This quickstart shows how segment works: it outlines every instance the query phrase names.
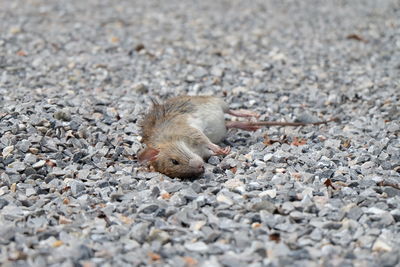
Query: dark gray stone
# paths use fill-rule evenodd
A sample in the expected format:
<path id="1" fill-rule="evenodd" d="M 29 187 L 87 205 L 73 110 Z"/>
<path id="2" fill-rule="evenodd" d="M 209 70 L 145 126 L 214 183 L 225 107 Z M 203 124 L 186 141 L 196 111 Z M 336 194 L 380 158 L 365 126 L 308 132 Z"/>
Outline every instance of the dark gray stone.
<path id="1" fill-rule="evenodd" d="M 400 196 L 400 190 L 396 188 L 390 187 L 385 187 L 383 188 L 383 192 L 384 192 L 389 196 L 387 197 L 391 197 Z"/>
<path id="2" fill-rule="evenodd" d="M 145 213 L 145 214 L 149 214 L 154 212 L 159 209 L 159 206 L 156 204 L 144 204 L 143 206 L 139 207 L 139 211 Z"/>
<path id="3" fill-rule="evenodd" d="M 0 208 L 1 210 L 4 206 L 8 205 L 9 202 L 5 199 L 1 198 L 0 199 Z"/>

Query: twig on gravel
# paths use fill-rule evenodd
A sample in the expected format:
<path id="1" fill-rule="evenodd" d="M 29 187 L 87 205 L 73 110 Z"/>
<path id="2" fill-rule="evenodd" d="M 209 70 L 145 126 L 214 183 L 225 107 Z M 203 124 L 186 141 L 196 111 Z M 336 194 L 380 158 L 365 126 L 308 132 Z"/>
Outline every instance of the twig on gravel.
<path id="1" fill-rule="evenodd" d="M 393 183 L 385 181 L 380 181 L 382 182 L 378 182 L 377 185 L 380 186 L 387 186 L 392 187 L 396 189 L 400 190 L 400 185 L 398 184 Z"/>

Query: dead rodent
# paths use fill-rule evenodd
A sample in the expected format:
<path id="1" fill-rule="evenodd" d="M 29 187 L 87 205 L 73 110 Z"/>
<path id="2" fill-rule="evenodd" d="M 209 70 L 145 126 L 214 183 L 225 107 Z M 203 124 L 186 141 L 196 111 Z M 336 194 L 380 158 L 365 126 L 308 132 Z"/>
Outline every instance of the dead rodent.
<path id="1" fill-rule="evenodd" d="M 141 123 L 141 128 L 142 142 L 147 146 L 139 153 L 138 158 L 140 162 L 148 162 L 157 171 L 170 177 L 187 178 L 194 178 L 199 176 L 204 173 L 204 161 L 213 155 L 227 155 L 230 151 L 230 147 L 222 148 L 216 144 L 220 143 L 225 137 L 228 128 L 237 128 L 252 131 L 257 130 L 261 126 L 279 125 L 284 126 L 291 126 L 306 125 L 302 123 L 268 122 L 233 121 L 225 121 L 224 114 L 226 113 L 234 116 L 245 117 L 259 117 L 257 113 L 245 110 L 230 110 L 227 105 L 221 98 L 210 96 L 180 96 L 168 100 L 163 104 L 154 102 L 152 108 L 144 117 Z M 326 121 L 314 124 L 326 123 Z"/>

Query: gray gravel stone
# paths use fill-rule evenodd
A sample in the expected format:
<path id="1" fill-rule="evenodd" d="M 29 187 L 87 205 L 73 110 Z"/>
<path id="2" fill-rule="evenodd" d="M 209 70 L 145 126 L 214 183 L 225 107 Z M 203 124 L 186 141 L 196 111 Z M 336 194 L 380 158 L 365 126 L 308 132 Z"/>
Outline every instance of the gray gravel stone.
<path id="1" fill-rule="evenodd" d="M 4 206 L 8 205 L 9 202 L 5 199 L 1 198 L 0 201 L 0 208 L 1 210 Z"/>
<path id="2" fill-rule="evenodd" d="M 30 153 L 27 153 L 24 158 L 24 163 L 29 164 L 34 164 L 37 160 L 37 156 L 34 155 Z"/>
<path id="3" fill-rule="evenodd" d="M 24 163 L 22 162 L 17 162 L 19 161 L 15 162 L 14 162 L 10 164 L 6 167 L 6 172 L 13 173 L 17 173 L 22 171 L 25 170 L 25 166 L 26 167 Z"/>
<path id="4" fill-rule="evenodd" d="M 263 201 L 258 202 L 254 204 L 253 204 L 252 208 L 254 211 L 258 211 L 265 210 L 271 213 L 273 213 L 274 212 L 276 208 L 274 204 L 266 200 L 261 200 Z"/>
<path id="5" fill-rule="evenodd" d="M 18 143 L 17 144 L 17 148 L 22 152 L 26 153 L 30 147 L 31 146 L 31 142 L 28 140 L 23 140 Z"/>
<path id="6" fill-rule="evenodd" d="M 68 109 L 64 109 L 62 110 L 56 111 L 53 116 L 54 116 L 55 119 L 63 121 L 70 121 L 71 119 L 71 114 L 69 110 Z"/>
<path id="7" fill-rule="evenodd" d="M 350 209 L 347 215 L 347 217 L 353 220 L 357 220 L 356 221 L 360 218 L 363 213 L 362 209 L 358 207 L 354 207 Z"/>
<path id="8" fill-rule="evenodd" d="M 35 168 L 39 168 L 43 167 L 46 163 L 46 161 L 44 160 L 39 160 L 39 161 L 33 164 L 32 167 Z"/>
<path id="9" fill-rule="evenodd" d="M 150 241 L 154 241 L 154 240 L 158 241 L 162 244 L 166 243 L 170 240 L 170 236 L 167 232 L 157 229 L 152 229 L 149 234 L 148 239 Z"/>
<path id="10" fill-rule="evenodd" d="M 158 211 L 159 206 L 156 204 L 145 204 L 140 207 L 139 206 L 139 211 L 144 213 L 147 214 L 155 212 L 157 209 Z"/>
<path id="11" fill-rule="evenodd" d="M 382 190 L 389 196 L 387 197 L 391 197 L 400 196 L 400 190 L 392 187 L 386 187 Z"/>
<path id="12" fill-rule="evenodd" d="M 84 184 L 82 182 L 78 181 L 72 181 L 70 185 L 72 195 L 74 196 L 78 196 L 83 193 L 84 193 L 84 192 L 86 188 Z"/>
<path id="13" fill-rule="evenodd" d="M 186 243 L 185 246 L 186 249 L 193 252 L 198 252 L 203 253 L 208 251 L 209 249 L 209 247 L 203 242 L 196 242 L 194 243 Z"/>

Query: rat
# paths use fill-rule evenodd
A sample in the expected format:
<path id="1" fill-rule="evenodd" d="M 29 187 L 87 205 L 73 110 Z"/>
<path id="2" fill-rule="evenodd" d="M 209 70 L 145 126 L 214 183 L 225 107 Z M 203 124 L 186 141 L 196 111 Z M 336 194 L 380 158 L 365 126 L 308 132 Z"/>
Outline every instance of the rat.
<path id="1" fill-rule="evenodd" d="M 219 97 L 209 96 L 180 96 L 168 99 L 165 103 L 161 104 L 153 99 L 153 106 L 140 123 L 142 140 L 140 141 L 145 144 L 145 148 L 138 153 L 138 159 L 140 163 L 148 163 L 153 167 L 155 171 L 162 173 L 170 177 L 185 178 L 195 178 L 203 174 L 205 169 L 205 160 L 214 155 L 228 155 L 232 149 L 228 146 L 223 148 L 218 145 L 225 137 L 228 129 L 235 128 L 250 131 L 254 131 L 258 129 L 262 126 L 301 126 L 309 124 L 316 125 L 326 123 L 336 119 L 313 123 L 260 121 L 256 122 L 248 121 L 225 121 L 225 113 L 237 117 L 250 117 L 259 118 L 259 114 L 249 110 L 234 110 L 230 109 L 225 101 Z"/>

